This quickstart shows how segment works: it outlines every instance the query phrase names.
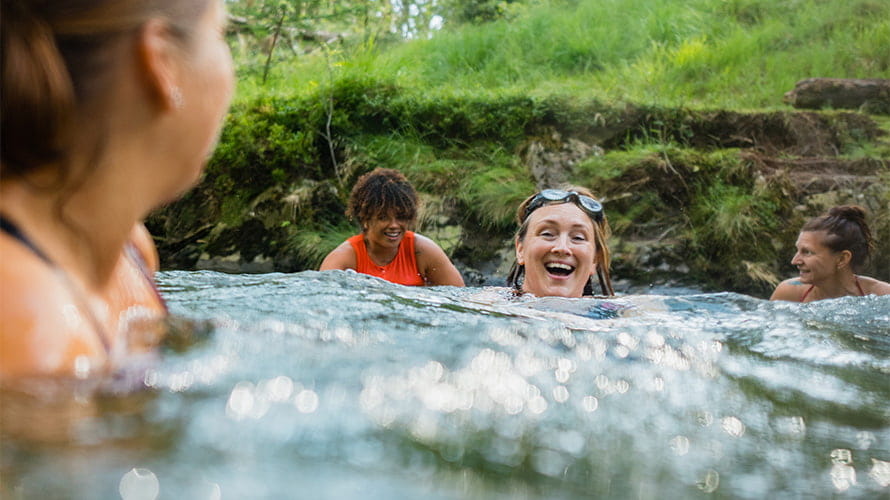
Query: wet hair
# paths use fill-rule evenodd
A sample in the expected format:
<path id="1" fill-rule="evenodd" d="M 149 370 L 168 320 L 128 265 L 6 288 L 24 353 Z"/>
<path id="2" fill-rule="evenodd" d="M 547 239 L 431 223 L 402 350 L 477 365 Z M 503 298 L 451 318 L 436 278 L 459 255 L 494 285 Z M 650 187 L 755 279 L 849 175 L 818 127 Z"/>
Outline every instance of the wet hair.
<path id="1" fill-rule="evenodd" d="M 855 205 L 844 205 L 831 208 L 827 214 L 812 219 L 804 225 L 801 231 L 823 231 L 827 234 L 823 240 L 823 244 L 834 252 L 841 252 L 847 250 L 851 252 L 851 267 L 855 270 L 859 270 L 867 261 L 875 246 L 870 230 L 866 222 L 866 212 L 863 207 Z"/>
<path id="2" fill-rule="evenodd" d="M 350 196 L 346 213 L 347 217 L 357 220 L 362 229 L 369 222 L 377 218 L 383 218 L 393 214 L 396 218 L 406 220 L 413 223 L 417 215 L 418 197 L 413 187 L 404 175 L 397 170 L 382 168 L 378 168 L 361 176 L 354 186 Z"/>
<path id="3" fill-rule="evenodd" d="M 171 33 L 178 39 L 186 40 L 211 0 L 1 0 L 2 20 L 0 24 L 0 58 L 2 66 L 2 79 L 0 113 L 0 177 L 21 177 L 48 165 L 56 165 L 59 187 L 71 183 L 70 160 L 74 147 L 83 145 L 85 138 L 78 135 L 87 123 L 97 128 L 98 136 L 85 146 L 91 155 L 91 163 L 96 163 L 102 151 L 108 126 L 100 120 L 108 111 L 103 99 L 112 83 L 110 77 L 116 62 L 115 51 L 129 34 L 133 34 L 150 19 L 158 17 L 166 19 Z M 95 168 L 95 164 L 86 166 L 87 173 Z"/>
<path id="4" fill-rule="evenodd" d="M 608 296 L 614 295 L 610 274 L 610 265 L 611 257 L 607 242 L 611 234 L 611 230 L 604 212 L 602 221 L 597 221 L 592 218 L 594 233 L 594 240 L 596 248 L 595 255 L 597 267 L 597 276 L 602 294 Z M 524 200 L 519 206 L 516 213 L 516 220 L 519 225 L 515 238 L 517 242 L 523 241 L 528 231 L 530 214 L 526 214 L 527 208 L 537 194 L 537 192 Z M 525 273 L 525 266 L 514 262 L 508 275 L 507 280 L 508 286 L 512 286 L 517 292 L 521 292 Z M 559 188 L 565 191 L 573 191 L 579 194 L 593 198 L 596 198 L 589 189 L 578 186 L 566 186 Z M 583 296 L 594 296 L 594 286 L 592 275 L 584 287 Z M 568 201 L 564 203 L 572 203 Z"/>

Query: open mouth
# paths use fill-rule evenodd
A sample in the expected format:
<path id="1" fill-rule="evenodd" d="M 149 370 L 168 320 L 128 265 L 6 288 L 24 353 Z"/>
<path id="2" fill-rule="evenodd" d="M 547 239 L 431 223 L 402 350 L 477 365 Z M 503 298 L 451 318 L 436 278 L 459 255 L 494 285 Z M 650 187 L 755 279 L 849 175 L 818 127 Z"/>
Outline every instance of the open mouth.
<path id="1" fill-rule="evenodd" d="M 545 268 L 549 274 L 560 276 L 567 276 L 571 274 L 575 269 L 575 267 L 566 264 L 558 263 L 549 263 L 545 265 Z"/>
<path id="2" fill-rule="evenodd" d="M 396 231 L 384 231 L 384 235 L 390 238 L 397 238 L 401 236 L 402 235 L 402 231 L 398 230 Z"/>

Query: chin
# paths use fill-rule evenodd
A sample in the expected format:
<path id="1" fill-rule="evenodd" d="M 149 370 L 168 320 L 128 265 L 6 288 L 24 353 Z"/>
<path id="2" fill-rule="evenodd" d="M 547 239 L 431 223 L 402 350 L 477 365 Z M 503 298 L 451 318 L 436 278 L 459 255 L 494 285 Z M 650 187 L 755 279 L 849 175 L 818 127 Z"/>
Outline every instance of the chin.
<path id="1" fill-rule="evenodd" d="M 547 287 L 537 290 L 526 290 L 539 297 L 549 297 L 580 298 L 583 294 L 583 285 L 582 288 L 576 291 L 563 287 Z"/>

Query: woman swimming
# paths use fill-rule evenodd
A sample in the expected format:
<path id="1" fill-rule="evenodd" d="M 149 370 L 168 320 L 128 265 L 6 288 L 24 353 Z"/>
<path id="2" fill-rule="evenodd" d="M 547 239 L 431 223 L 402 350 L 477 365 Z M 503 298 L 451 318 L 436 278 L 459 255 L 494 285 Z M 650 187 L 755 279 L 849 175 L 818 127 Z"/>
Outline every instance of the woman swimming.
<path id="1" fill-rule="evenodd" d="M 855 273 L 867 260 L 874 246 L 870 230 L 865 220 L 865 211 L 862 207 L 846 205 L 833 208 L 826 214 L 811 220 L 803 226 L 796 243 L 797 251 L 790 263 L 799 269 L 799 277 L 788 279 L 779 284 L 770 299 L 798 302 L 808 302 L 845 296 L 884 295 L 890 294 L 890 284 L 870 277 L 860 276 Z"/>
<path id="2" fill-rule="evenodd" d="M 394 283 L 412 286 L 464 286 L 463 278 L 443 250 L 433 240 L 409 230 L 416 222 L 418 204 L 416 192 L 404 175 L 395 170 L 378 168 L 360 177 L 352 191 L 348 205 L 347 216 L 358 220 L 362 232 L 346 240 L 327 255 L 320 267 L 320 271 L 349 269 L 381 278 Z"/>
<path id="3" fill-rule="evenodd" d="M 601 203 L 596 200 L 587 188 L 571 186 L 564 190 L 546 189 L 526 199 L 519 207 L 517 213 L 518 230 L 515 239 L 516 260 L 506 282 L 517 291 L 530 293 L 540 297 L 547 296 L 576 297 L 593 294 L 593 277 L 597 276 L 602 294 L 606 296 L 614 295 L 609 271 L 610 263 L 610 253 L 606 241 L 611 231 Z"/>

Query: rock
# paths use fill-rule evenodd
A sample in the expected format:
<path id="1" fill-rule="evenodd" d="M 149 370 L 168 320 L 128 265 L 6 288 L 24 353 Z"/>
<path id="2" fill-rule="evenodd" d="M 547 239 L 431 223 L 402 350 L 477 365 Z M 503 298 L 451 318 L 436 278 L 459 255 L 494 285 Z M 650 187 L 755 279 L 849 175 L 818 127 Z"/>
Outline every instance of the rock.
<path id="1" fill-rule="evenodd" d="M 855 109 L 878 114 L 890 114 L 890 79 L 851 79 L 829 78 L 809 78 L 797 82 L 794 89 L 786 93 L 783 100 L 794 107 L 801 109 L 820 109 L 824 108 L 847 109 Z"/>
<path id="2" fill-rule="evenodd" d="M 590 156 L 603 154 L 602 148 L 589 145 L 577 139 L 571 138 L 564 141 L 558 132 L 552 131 L 550 136 L 531 140 L 524 149 L 523 159 L 536 182 L 537 189 L 553 188 L 565 184 L 570 178 L 574 165 L 580 161 Z"/>

